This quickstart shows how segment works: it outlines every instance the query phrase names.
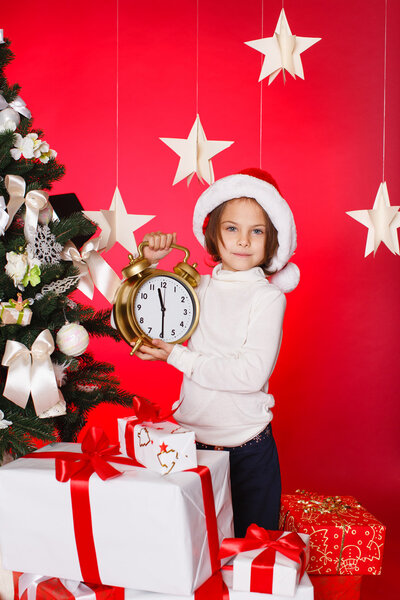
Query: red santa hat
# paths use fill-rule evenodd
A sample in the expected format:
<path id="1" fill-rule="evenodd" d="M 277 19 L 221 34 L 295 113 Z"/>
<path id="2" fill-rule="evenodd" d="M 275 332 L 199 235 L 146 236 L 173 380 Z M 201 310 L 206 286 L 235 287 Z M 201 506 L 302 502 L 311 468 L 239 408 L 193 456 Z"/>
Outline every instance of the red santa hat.
<path id="1" fill-rule="evenodd" d="M 273 257 L 269 269 L 275 271 L 268 280 L 286 293 L 292 291 L 298 285 L 300 278 L 300 272 L 296 264 L 289 261 L 296 248 L 297 237 L 294 219 L 288 204 L 281 195 L 277 184 L 270 174 L 260 169 L 253 168 L 244 170 L 240 173 L 219 179 L 206 189 L 199 198 L 194 209 L 193 222 L 193 230 L 196 237 L 202 246 L 205 246 L 204 232 L 208 222 L 207 216 L 218 206 L 224 202 L 232 199 L 244 197 L 253 198 L 259 203 L 266 212 L 277 231 L 278 237 L 278 247 Z"/>

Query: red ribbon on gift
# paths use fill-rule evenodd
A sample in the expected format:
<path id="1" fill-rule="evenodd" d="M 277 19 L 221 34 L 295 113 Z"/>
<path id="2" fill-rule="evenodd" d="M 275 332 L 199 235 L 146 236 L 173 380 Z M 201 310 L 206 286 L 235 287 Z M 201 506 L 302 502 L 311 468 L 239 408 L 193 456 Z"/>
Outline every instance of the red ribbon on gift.
<path id="1" fill-rule="evenodd" d="M 212 576 L 199 588 L 197 590 L 194 595 L 195 600 L 229 600 L 229 591 L 223 579 L 220 570 Z"/>
<path id="2" fill-rule="evenodd" d="M 110 445 L 108 437 L 102 429 L 97 427 L 91 427 L 86 433 L 81 445 L 82 453 L 70 452 L 43 452 L 26 454 L 24 458 L 55 458 L 56 479 L 61 482 L 70 481 L 71 498 L 75 537 L 79 561 L 83 580 L 93 583 L 101 583 L 93 535 L 89 490 L 89 480 L 92 474 L 96 473 L 101 479 L 106 480 L 123 474 L 108 463 L 113 462 L 135 466 L 140 466 L 135 460 L 127 457 L 117 456 L 119 449 L 118 445 Z"/>
<path id="3" fill-rule="evenodd" d="M 144 422 L 157 423 L 166 421 L 173 415 L 177 408 L 164 415 L 161 415 L 161 407 L 157 404 L 153 403 L 142 397 L 134 396 L 132 402 L 133 407 L 136 417 L 128 421 L 126 425 L 125 432 L 126 453 L 130 456 L 135 457 L 134 440 L 134 427 Z"/>
<path id="4" fill-rule="evenodd" d="M 82 453 L 72 452 L 36 452 L 25 455 L 25 458 L 55 458 L 56 479 L 61 482 L 70 482 L 71 499 L 75 537 L 79 562 L 83 581 L 102 584 L 99 572 L 93 534 L 89 490 L 89 480 L 92 474 L 96 473 L 103 481 L 123 474 L 108 462 L 143 467 L 134 459 L 117 455 L 119 449 L 118 445 L 110 445 L 108 437 L 101 428 L 91 427 L 86 433 L 81 445 Z M 196 473 L 200 476 L 202 489 L 210 558 L 212 573 L 216 572 L 220 567 L 220 561 L 218 557 L 218 531 L 211 477 L 208 467 L 204 466 L 188 470 Z"/>
<path id="5" fill-rule="evenodd" d="M 293 532 L 282 537 L 282 532 L 278 531 L 269 531 L 260 527 L 255 524 L 251 524 L 247 530 L 245 538 L 227 538 L 223 540 L 219 554 L 219 558 L 225 558 L 229 556 L 233 556 L 246 551 L 265 548 L 252 562 L 250 589 L 251 592 L 272 593 L 273 583 L 273 570 L 276 552 L 279 552 L 294 561 L 300 564 L 300 580 L 302 577 L 306 567 L 306 556 L 305 551 L 306 545 L 297 533 Z"/>
<path id="6" fill-rule="evenodd" d="M 112 586 L 107 586 L 92 584 L 89 587 L 81 582 L 76 582 L 68 580 L 25 573 L 19 573 L 13 572 L 14 590 L 14 596 L 15 600 L 124 600 L 125 592 L 123 588 Z"/>

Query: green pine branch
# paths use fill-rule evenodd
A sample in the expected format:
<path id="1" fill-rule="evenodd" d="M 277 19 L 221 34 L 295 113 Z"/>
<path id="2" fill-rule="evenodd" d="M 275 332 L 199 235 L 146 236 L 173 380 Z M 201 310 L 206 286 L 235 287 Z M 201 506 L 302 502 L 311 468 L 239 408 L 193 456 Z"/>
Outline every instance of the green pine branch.
<path id="1" fill-rule="evenodd" d="M 45 288 L 70 277 L 75 278 L 80 273 L 71 261 L 61 260 L 53 264 L 40 263 L 40 280 L 32 280 L 23 287 L 20 282 L 17 288 L 12 278 L 5 271 L 8 253 L 13 252 L 22 255 L 28 250 L 24 234 L 24 220 L 25 208 L 23 204 L 4 235 L 0 237 L 0 300 L 7 303 L 9 299 L 16 299 L 20 290 L 24 299 L 29 299 L 32 313 L 30 324 L 26 326 L 2 323 L 0 327 L 0 358 L 4 355 L 8 341 L 15 340 L 30 350 L 38 335 L 48 328 L 55 343 L 55 351 L 50 355 L 59 377 L 59 386 L 66 403 L 66 415 L 41 420 L 36 414 L 30 397 L 25 408 L 18 407 L 3 395 L 8 373 L 8 367 L 0 366 L 0 410 L 11 425 L 0 430 L 0 458 L 7 453 L 17 458 L 35 449 L 38 443 L 60 439 L 64 441 L 75 441 L 93 408 L 104 402 L 130 406 L 132 401 L 132 394 L 120 389 L 118 380 L 114 373 L 114 366 L 109 363 L 97 361 L 87 352 L 78 357 L 66 356 L 56 344 L 57 334 L 66 321 L 81 323 L 91 336 L 102 337 L 106 336 L 119 341 L 118 333 L 110 326 L 110 310 L 95 311 L 92 307 L 77 303 L 73 295 L 79 281 L 74 282 L 65 293 L 59 293 L 53 288 Z M 9 131 L 0 133 L 0 193 L 8 202 L 9 196 L 5 186 L 5 175 L 17 175 L 24 178 L 27 192 L 34 189 L 49 190 L 54 182 L 60 180 L 66 168 L 54 158 L 45 163 L 35 159 L 14 159 L 10 153 L 17 139 L 16 132 L 24 137 L 30 133 L 37 133 L 40 139 L 46 139 L 42 130 L 33 127 L 33 120 L 21 116 L 19 125 L 15 132 Z M 64 246 L 66 242 L 80 235 L 90 237 L 96 232 L 97 226 L 89 221 L 82 213 L 78 212 L 49 224 L 50 230 L 58 243 Z M 6 67 L 14 57 L 10 47 L 10 43 L 7 39 L 4 44 L 0 44 L 0 92 L 8 103 L 14 100 L 22 88 L 16 83 L 9 84 L 4 72 Z"/>

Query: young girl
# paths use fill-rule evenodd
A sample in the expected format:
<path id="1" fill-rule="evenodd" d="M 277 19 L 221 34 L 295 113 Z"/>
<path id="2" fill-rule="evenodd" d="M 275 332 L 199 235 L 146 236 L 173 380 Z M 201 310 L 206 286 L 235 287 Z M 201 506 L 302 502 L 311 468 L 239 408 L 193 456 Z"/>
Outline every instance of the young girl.
<path id="1" fill-rule="evenodd" d="M 253 522 L 267 529 L 277 529 L 280 505 L 281 484 L 278 456 L 270 424 L 274 399 L 268 391 L 268 381 L 276 362 L 281 343 L 283 318 L 286 302 L 284 293 L 295 288 L 299 280 L 299 269 L 292 263 L 287 264 L 296 247 L 296 229 L 292 213 L 271 176 L 259 169 L 250 169 L 217 181 L 200 196 L 195 207 L 193 223 L 194 234 L 217 263 L 211 275 L 203 275 L 197 291 L 201 307 L 199 323 L 187 346 L 168 344 L 161 340 L 153 340 L 155 348 L 143 346 L 137 354 L 143 360 L 165 360 L 184 374 L 179 407 L 173 415 L 177 422 L 195 432 L 198 448 L 229 451 L 235 535 L 243 538 L 249 525 Z M 144 237 L 149 243 L 143 254 L 154 263 L 169 252 L 176 235 L 157 232 Z M 269 282 L 265 275 L 272 275 Z"/>

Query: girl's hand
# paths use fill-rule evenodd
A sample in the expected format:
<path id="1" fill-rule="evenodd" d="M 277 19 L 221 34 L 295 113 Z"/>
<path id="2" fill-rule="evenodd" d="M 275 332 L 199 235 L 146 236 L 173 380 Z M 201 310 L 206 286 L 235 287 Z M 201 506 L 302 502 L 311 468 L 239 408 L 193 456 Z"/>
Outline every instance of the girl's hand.
<path id="1" fill-rule="evenodd" d="M 167 343 L 160 339 L 153 339 L 151 343 L 155 346 L 154 348 L 149 346 L 143 345 L 136 351 L 135 355 L 141 359 L 146 361 L 153 360 L 157 360 L 166 361 L 171 352 L 174 346 L 173 344 Z"/>
<path id="2" fill-rule="evenodd" d="M 164 233 L 160 231 L 148 233 L 144 236 L 143 241 L 148 241 L 148 246 L 144 246 L 143 253 L 144 257 L 148 259 L 152 263 L 157 262 L 166 256 L 171 250 L 171 244 L 176 243 L 176 233 Z"/>

